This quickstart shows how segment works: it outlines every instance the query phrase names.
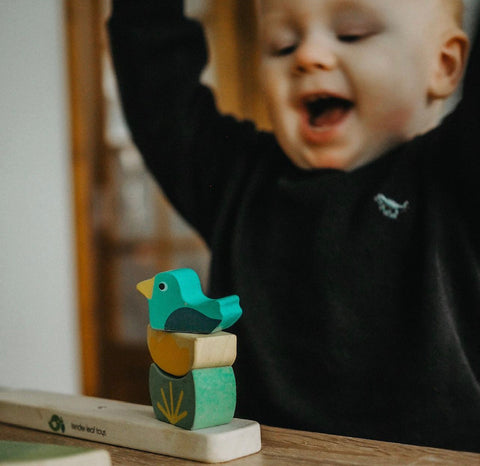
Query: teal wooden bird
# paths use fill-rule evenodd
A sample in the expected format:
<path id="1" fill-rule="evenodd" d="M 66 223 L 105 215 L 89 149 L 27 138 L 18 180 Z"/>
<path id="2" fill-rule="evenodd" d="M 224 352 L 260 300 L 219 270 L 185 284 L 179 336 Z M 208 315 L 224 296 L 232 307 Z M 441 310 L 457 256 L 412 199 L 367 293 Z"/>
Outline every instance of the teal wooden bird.
<path id="1" fill-rule="evenodd" d="M 198 333 L 208 334 L 223 330 L 234 324 L 241 316 L 242 310 L 239 304 L 239 297 L 234 295 L 218 299 L 207 298 L 203 293 L 198 275 L 191 269 L 177 269 L 170 271 L 158 273 L 153 278 L 137 283 L 137 289 L 148 299 L 150 326 L 155 329 L 175 332 Z"/>

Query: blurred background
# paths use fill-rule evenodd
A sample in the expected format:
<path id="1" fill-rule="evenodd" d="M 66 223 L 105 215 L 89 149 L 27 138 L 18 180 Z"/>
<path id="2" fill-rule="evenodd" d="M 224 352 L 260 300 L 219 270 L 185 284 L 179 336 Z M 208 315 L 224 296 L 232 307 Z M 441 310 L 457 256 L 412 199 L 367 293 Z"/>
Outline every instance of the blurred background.
<path id="1" fill-rule="evenodd" d="M 140 157 L 132 144 L 123 120 L 110 58 L 105 28 L 110 6 L 109 0 L 0 0 L 0 187 L 0 386 L 38 389 L 90 395 L 148 403 L 148 369 L 150 361 L 146 344 L 147 302 L 135 289 L 136 283 L 160 271 L 180 267 L 191 267 L 198 272 L 206 289 L 209 253 L 201 240 L 170 206 L 145 170 Z M 204 80 L 216 88 L 219 107 L 238 116 L 264 120 L 259 92 L 255 84 L 253 0 L 187 0 L 187 11 L 204 22 L 210 42 L 212 62 L 204 74 Z M 221 46 L 214 40 L 222 36 Z"/>
<path id="2" fill-rule="evenodd" d="M 136 283 L 160 271 L 180 267 L 194 267 L 207 287 L 208 252 L 201 240 L 175 213 L 147 173 L 131 141 L 123 120 L 110 60 L 105 25 L 110 6 L 108 0 L 0 0 L 0 380 L 0 386 L 85 394 L 148 404 L 148 369 L 150 361 L 146 344 L 147 302 L 135 289 Z M 203 79 L 213 86 L 221 110 L 254 120 L 262 127 L 268 126 L 257 81 L 253 0 L 187 0 L 187 11 L 205 23 L 211 51 L 211 61 Z M 470 9 L 467 14 L 468 24 L 475 16 Z"/>

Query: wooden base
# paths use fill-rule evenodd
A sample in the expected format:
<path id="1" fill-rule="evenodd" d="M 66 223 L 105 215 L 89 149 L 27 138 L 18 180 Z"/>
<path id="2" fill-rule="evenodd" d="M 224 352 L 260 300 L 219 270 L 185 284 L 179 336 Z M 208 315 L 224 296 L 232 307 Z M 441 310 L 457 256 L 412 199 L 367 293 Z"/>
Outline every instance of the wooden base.
<path id="1" fill-rule="evenodd" d="M 152 407 L 98 398 L 32 391 L 10 390 L 0 389 L 0 422 L 26 427 L 67 436 L 74 437 L 156 453 L 211 463 L 228 461 L 255 453 L 261 449 L 260 426 L 254 421 L 234 419 L 229 424 L 195 431 L 189 431 L 158 421 L 154 416 Z"/>

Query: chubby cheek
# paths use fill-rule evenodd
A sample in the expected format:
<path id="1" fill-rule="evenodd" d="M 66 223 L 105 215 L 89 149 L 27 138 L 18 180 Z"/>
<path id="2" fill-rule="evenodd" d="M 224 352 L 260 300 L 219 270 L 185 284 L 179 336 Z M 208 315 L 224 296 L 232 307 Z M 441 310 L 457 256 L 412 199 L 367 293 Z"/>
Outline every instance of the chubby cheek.
<path id="1" fill-rule="evenodd" d="M 415 127 L 416 116 L 419 99 L 415 94 L 408 91 L 408 89 L 402 89 L 401 84 L 393 88 L 378 88 L 376 93 L 374 92 L 366 102 L 364 109 L 364 115 L 370 130 L 389 139 L 400 141 L 407 137 L 411 136 L 412 127 Z"/>
<path id="2" fill-rule="evenodd" d="M 292 109 L 288 99 L 288 91 L 275 79 L 267 80 L 263 79 L 264 99 L 273 129 L 278 138 L 284 140 L 296 127 L 294 120 L 293 109 Z"/>
<path id="3" fill-rule="evenodd" d="M 282 85 L 281 81 L 278 76 L 274 76 L 276 75 L 270 71 L 270 72 L 265 73 L 261 81 L 261 84 L 268 112 L 273 120 L 286 104 L 285 99 L 286 99 L 285 94 L 286 92 Z"/>
<path id="4" fill-rule="evenodd" d="M 403 69 L 397 61 L 399 57 L 395 57 L 382 63 L 377 62 L 372 64 L 369 70 L 359 75 L 364 77 L 358 88 L 363 104 L 362 108 L 365 116 L 371 126 L 370 130 L 379 133 L 383 133 L 387 138 L 400 140 L 411 136 L 412 128 L 416 123 L 418 109 L 424 97 L 417 82 L 413 81 L 406 76 Z M 372 76 L 371 70 L 376 70 Z"/>
<path id="5" fill-rule="evenodd" d="M 402 140 L 410 136 L 411 129 L 410 128 L 414 112 L 410 106 L 401 106 L 393 108 L 380 117 L 379 126 L 379 130 L 385 134 L 390 135 L 393 140 L 397 139 Z"/>
<path id="6" fill-rule="evenodd" d="M 289 129 L 290 125 L 288 123 L 283 106 L 276 99 L 266 98 L 266 102 L 267 110 L 269 116 L 273 131 L 278 141 L 281 145 L 285 144 L 289 139 Z"/>

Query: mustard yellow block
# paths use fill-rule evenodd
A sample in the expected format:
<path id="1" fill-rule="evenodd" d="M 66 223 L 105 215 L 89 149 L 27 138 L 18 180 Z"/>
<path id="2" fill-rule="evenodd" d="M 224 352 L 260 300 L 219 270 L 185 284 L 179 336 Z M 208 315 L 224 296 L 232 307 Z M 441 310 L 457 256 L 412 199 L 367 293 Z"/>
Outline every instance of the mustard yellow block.
<path id="1" fill-rule="evenodd" d="M 150 354 L 156 365 L 169 374 L 176 376 L 182 376 L 194 369 L 231 366 L 236 358 L 236 336 L 227 332 L 218 332 L 210 334 L 176 333 L 153 329 L 148 324 L 147 335 L 147 341 Z"/>

